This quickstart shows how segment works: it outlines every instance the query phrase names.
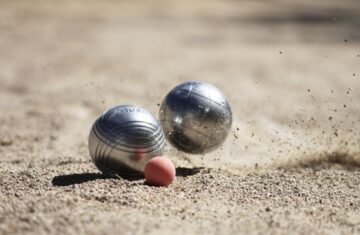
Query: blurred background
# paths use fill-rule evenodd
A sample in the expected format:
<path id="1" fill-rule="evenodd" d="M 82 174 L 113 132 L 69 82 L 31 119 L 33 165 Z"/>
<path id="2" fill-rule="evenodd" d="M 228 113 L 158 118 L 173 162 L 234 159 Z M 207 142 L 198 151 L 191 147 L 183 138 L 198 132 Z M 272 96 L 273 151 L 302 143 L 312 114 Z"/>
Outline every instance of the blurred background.
<path id="1" fill-rule="evenodd" d="M 118 0 L 0 0 L 0 234 L 263 234 L 359 234 L 360 228 L 360 135 L 360 0 L 255 0 L 251 1 L 229 0 Z M 89 156 L 87 139 L 93 122 L 106 109 L 119 104 L 133 104 L 141 106 L 158 116 L 160 102 L 175 85 L 188 80 L 200 80 L 214 84 L 226 94 L 233 111 L 233 127 L 225 144 L 217 150 L 204 156 L 182 154 L 167 144 L 165 155 L 171 158 L 177 167 L 178 177 L 170 187 L 151 187 L 144 184 L 144 180 L 133 181 L 113 179 L 99 173 Z"/>
<path id="2" fill-rule="evenodd" d="M 290 1 L 286 0 L 252 1 L 227 0 L 223 1 L 204 0 L 200 1 L 94 1 L 20 1 L 0 0 L 0 121 L 0 136 L 3 145 L 10 145 L 7 151 L 2 150 L 2 159 L 21 159 L 53 161 L 57 159 L 90 159 L 87 150 L 87 136 L 94 119 L 107 108 L 119 104 L 134 104 L 142 106 L 157 115 L 160 103 L 169 90 L 179 83 L 188 80 L 200 80 L 210 82 L 222 89 L 228 97 L 234 113 L 234 126 L 224 147 L 207 156 L 184 156 L 167 145 L 168 155 L 174 159 L 178 165 L 203 165 L 235 169 L 285 161 L 321 154 L 346 153 L 358 154 L 359 149 L 360 85 L 360 1 L 353 0 Z"/>

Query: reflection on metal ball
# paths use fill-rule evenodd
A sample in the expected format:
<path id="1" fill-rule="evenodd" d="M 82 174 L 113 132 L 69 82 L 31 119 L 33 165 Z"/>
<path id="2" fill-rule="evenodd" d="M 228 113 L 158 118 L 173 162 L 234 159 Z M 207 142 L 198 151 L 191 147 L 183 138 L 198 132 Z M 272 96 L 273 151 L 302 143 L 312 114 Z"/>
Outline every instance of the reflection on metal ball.
<path id="1" fill-rule="evenodd" d="M 224 94 L 219 89 L 212 85 L 207 83 L 195 81 L 189 81 L 176 86 L 165 98 L 162 103 L 160 109 L 159 118 L 168 141 L 179 150 L 189 153 L 196 154 L 202 154 L 214 150 L 224 142 L 230 130 L 232 122 L 232 112 L 229 104 Z"/>
<path id="2" fill-rule="evenodd" d="M 105 173 L 112 173 L 127 177 L 142 175 L 147 161 L 156 156 L 162 155 L 165 142 L 164 135 L 161 126 L 154 116 L 147 111 L 139 107 L 131 105 L 123 105 L 111 108 L 103 113 L 94 123 L 90 132 L 88 146 L 91 157 L 98 169 Z"/>

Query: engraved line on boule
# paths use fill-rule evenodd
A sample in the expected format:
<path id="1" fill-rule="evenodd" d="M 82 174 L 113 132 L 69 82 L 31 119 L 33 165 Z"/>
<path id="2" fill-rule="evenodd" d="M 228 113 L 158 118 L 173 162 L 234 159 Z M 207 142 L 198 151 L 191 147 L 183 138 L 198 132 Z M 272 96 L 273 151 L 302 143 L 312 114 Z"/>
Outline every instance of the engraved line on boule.
<path id="1" fill-rule="evenodd" d="M 218 103 L 200 95 L 198 95 L 206 101 L 209 101 L 214 103 L 218 105 L 219 107 L 220 105 L 221 110 L 222 110 L 227 113 L 228 116 L 232 115 L 232 112 L 230 107 L 227 103 L 227 105 L 222 105 Z M 186 102 L 187 104 L 191 104 L 197 107 L 198 104 L 190 99 L 187 99 Z M 169 107 L 167 106 L 164 108 L 168 109 L 167 108 L 173 109 L 171 110 L 177 109 L 173 107 Z M 214 109 L 215 108 L 211 109 L 214 110 Z M 165 112 L 164 115 L 166 114 Z M 183 105 L 182 107 L 184 107 Z M 188 108 L 188 105 L 187 106 Z"/>
<path id="2" fill-rule="evenodd" d="M 161 130 L 157 130 L 155 133 L 141 127 L 142 128 L 133 128 L 127 127 L 119 131 L 119 135 L 126 135 L 127 137 L 130 136 L 134 139 L 141 140 L 152 138 L 153 138 L 161 133 Z M 143 136 L 140 135 L 143 134 Z"/>
<path id="3" fill-rule="evenodd" d="M 127 124 L 122 124 L 122 126 L 116 126 L 106 132 L 108 132 L 108 134 L 112 134 L 118 130 L 126 129 L 131 128 L 137 127 L 138 128 L 143 128 L 145 130 L 150 130 L 149 132 L 150 134 L 155 131 L 156 131 L 161 128 L 154 128 L 154 126 L 150 126 L 146 125 L 147 123 L 142 122 L 138 122 L 138 124 L 135 124 L 135 123 L 131 125 Z M 107 126 L 102 124 L 100 121 L 98 125 L 105 130 L 105 129 L 109 129 L 108 128 Z"/>
<path id="4" fill-rule="evenodd" d="M 156 130 L 158 127 L 158 126 L 153 124 L 153 123 L 141 121 L 129 121 L 127 122 L 120 123 L 118 124 L 125 125 L 126 125 L 130 123 L 142 123 L 147 124 L 155 128 Z M 102 120 L 101 120 L 102 122 L 104 121 Z"/>
<path id="5" fill-rule="evenodd" d="M 148 149 L 154 147 L 160 143 L 157 142 L 163 142 L 164 136 L 162 130 L 160 134 L 157 138 L 153 138 L 146 142 L 147 145 L 143 144 L 127 144 L 121 141 L 122 140 L 117 140 L 113 138 L 110 139 L 103 136 L 102 135 L 101 133 L 98 133 L 98 129 L 96 128 L 94 128 L 94 133 L 97 137 L 97 138 L 102 140 L 102 142 L 115 147 L 119 145 L 123 146 L 124 147 L 128 147 L 131 149 L 140 147 L 146 149 Z M 119 148 L 119 150 L 123 150 L 121 149 Z"/>
<path id="6" fill-rule="evenodd" d="M 105 132 L 104 130 L 104 132 L 106 135 L 111 136 L 115 131 L 125 129 L 123 128 L 137 127 L 146 128 L 151 130 L 152 131 L 151 133 L 155 131 L 159 131 L 160 128 L 151 124 L 152 123 L 146 123 L 138 121 L 134 121 L 132 122 L 128 122 L 121 125 L 123 126 L 115 126 L 109 130 Z M 97 121 L 96 124 L 98 126 L 103 130 L 109 129 L 109 127 L 101 122 L 102 121 Z M 131 123 L 134 123 L 132 124 L 139 123 L 136 125 L 127 125 Z M 148 125 L 150 126 L 147 126 Z"/>
<path id="7" fill-rule="evenodd" d="M 111 138 L 117 137 L 132 131 L 142 131 L 142 132 L 147 134 L 148 135 L 144 137 L 152 137 L 157 135 L 161 131 L 160 127 L 159 129 L 153 129 L 150 127 L 149 127 L 142 125 L 135 125 L 120 127 L 116 127 L 112 129 L 111 128 L 111 132 L 107 131 L 105 131 L 106 127 L 105 129 L 101 124 L 98 124 L 97 126 L 100 130 L 102 132 L 107 136 Z"/>
<path id="8" fill-rule="evenodd" d="M 95 125 L 99 133 L 111 139 L 123 137 L 127 137 L 126 135 L 127 133 L 125 132 L 132 132 L 133 127 L 137 127 L 141 128 L 139 129 L 134 130 L 145 133 L 149 134 L 143 138 L 154 138 L 154 137 L 162 134 L 162 129 L 160 128 L 156 129 L 151 129 L 152 130 L 150 133 L 149 129 L 150 129 L 149 127 L 145 127 L 141 125 L 137 125 L 122 127 L 114 128 L 112 135 L 110 134 L 106 131 L 104 131 L 104 129 L 100 124 L 96 123 L 96 125 Z M 115 132 L 118 132 L 118 134 L 114 135 Z M 139 139 L 138 137 L 135 138 Z"/>
<path id="9" fill-rule="evenodd" d="M 106 158 L 106 162 L 109 162 L 110 157 L 112 152 L 114 148 L 110 148 L 110 150 Z"/>
<path id="10" fill-rule="evenodd" d="M 107 126 L 102 124 L 102 122 L 98 122 L 98 120 L 95 124 L 101 133 L 105 136 L 110 137 L 108 138 L 113 138 L 112 134 L 116 132 L 117 130 L 120 133 L 121 130 L 133 127 L 140 127 L 145 129 L 146 128 L 152 131 L 150 132 L 149 130 L 150 137 L 157 135 L 158 135 L 158 133 L 162 131 L 162 129 L 158 127 L 154 128 L 151 128 L 156 126 L 149 123 L 146 123 L 150 125 L 153 127 L 142 125 L 145 123 L 139 121 L 133 122 L 131 123 L 141 123 L 141 126 L 140 124 L 136 125 L 118 126 L 113 127 L 110 131 L 104 131 L 104 130 L 109 128 Z M 129 121 L 128 123 L 130 123 Z"/>
<path id="11" fill-rule="evenodd" d="M 95 161 L 97 157 L 98 149 L 100 144 L 99 143 L 98 141 L 96 144 L 95 152 L 93 157 L 93 161 Z"/>
<path id="12" fill-rule="evenodd" d="M 134 153 L 134 150 L 129 150 L 120 148 L 119 144 L 115 142 L 115 143 L 110 141 L 107 139 L 98 134 L 96 128 L 94 132 L 94 133 L 98 140 L 99 140 L 103 143 L 107 145 L 109 145 L 114 148 L 120 151 L 126 152 L 129 153 Z M 158 145 L 160 145 L 159 148 L 152 149 L 148 150 L 149 147 L 144 148 L 144 152 L 142 153 L 151 153 L 159 150 L 165 145 L 165 141 L 162 140 L 160 143 L 157 143 L 150 147 L 152 147 Z M 134 149 L 133 147 L 130 149 Z"/>
<path id="13" fill-rule="evenodd" d="M 102 158 L 101 160 L 102 156 L 101 158 L 103 145 L 100 145 L 99 150 L 97 157 L 97 161 L 100 161 L 101 162 Z"/>
<path id="14" fill-rule="evenodd" d="M 100 160 L 103 162 L 105 162 L 105 154 L 108 147 L 108 145 L 103 145 L 101 151 Z"/>
<path id="15" fill-rule="evenodd" d="M 218 105 L 222 107 L 224 107 L 227 102 L 226 103 L 226 99 L 224 99 L 224 104 L 220 103 L 219 103 L 207 97 L 194 92 L 192 92 L 191 95 L 194 95 L 200 97 L 209 101 Z M 189 91 L 187 90 L 182 88 L 178 90 L 181 91 L 184 93 L 186 93 Z M 223 93 L 224 97 L 226 96 Z M 190 96 L 189 94 L 188 98 Z"/>
<path id="16" fill-rule="evenodd" d="M 139 148 L 142 148 L 144 151 L 144 153 L 150 153 L 156 151 L 160 149 L 164 146 L 164 141 L 160 141 L 162 142 L 154 145 L 155 146 L 150 146 L 154 148 L 138 146 L 135 147 L 131 146 L 130 147 L 125 145 L 119 145 L 112 142 L 110 142 L 105 139 L 105 140 L 98 136 L 97 137 L 98 139 L 105 144 L 106 144 L 116 149 L 117 150 L 129 153 L 134 153 L 135 150 Z M 121 148 L 121 147 L 125 147 L 125 148 Z M 127 146 L 128 148 L 127 150 L 126 148 Z"/>
<path id="17" fill-rule="evenodd" d="M 103 156 L 103 158 L 102 158 L 104 162 L 108 163 L 109 161 L 110 153 L 111 153 L 113 148 L 109 147 L 111 146 L 106 145 Z M 106 154 L 106 151 L 108 148 L 109 150 L 108 154 Z"/>
<path id="18" fill-rule="evenodd" d="M 99 152 L 98 161 L 103 162 L 103 154 L 104 156 L 103 150 L 105 146 L 106 148 L 106 145 L 101 145 L 100 148 Z"/>
<path id="19" fill-rule="evenodd" d="M 121 139 L 128 138 L 127 134 L 120 131 L 123 129 L 119 128 L 119 134 L 114 136 L 115 135 L 110 135 L 105 132 L 101 127 L 100 125 L 95 125 L 96 127 L 96 131 L 105 138 L 106 138 L 110 141 L 117 143 L 117 144 L 122 142 L 122 140 Z M 145 142 L 144 144 L 144 142 L 140 145 L 146 145 L 153 142 L 153 141 L 157 141 L 162 138 L 161 137 L 163 134 L 163 132 L 161 128 L 159 128 L 154 134 L 147 136 L 142 139 L 138 138 L 132 138 L 138 140 L 149 139 L 149 141 Z M 120 140 L 116 140 L 116 139 L 120 139 Z M 137 146 L 136 144 L 133 146 Z M 150 147 L 152 146 L 148 146 L 146 147 Z M 127 130 L 126 128 L 125 130 Z M 145 131 L 144 129 L 143 131 Z"/>
<path id="20" fill-rule="evenodd" d="M 100 150 L 102 146 L 98 141 L 97 146 L 94 156 L 94 161 L 98 161 L 99 156 L 99 152 L 102 150 Z"/>

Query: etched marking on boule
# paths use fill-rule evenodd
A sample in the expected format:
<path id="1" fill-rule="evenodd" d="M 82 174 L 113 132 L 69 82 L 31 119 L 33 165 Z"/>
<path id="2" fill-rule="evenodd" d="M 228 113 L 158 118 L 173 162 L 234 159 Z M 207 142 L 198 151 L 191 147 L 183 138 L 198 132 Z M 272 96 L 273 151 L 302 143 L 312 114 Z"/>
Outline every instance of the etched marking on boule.
<path id="1" fill-rule="evenodd" d="M 232 114 L 230 106 L 224 94 L 219 89 L 212 85 L 207 83 L 195 81 L 189 81 L 181 84 L 172 89 L 164 99 L 160 107 L 159 118 L 165 132 L 165 136 L 172 145 L 182 151 L 190 153 L 204 153 L 212 151 L 221 145 L 225 140 L 228 135 L 232 122 Z"/>
<path id="2" fill-rule="evenodd" d="M 96 120 L 91 129 L 89 136 L 89 151 L 92 158 L 98 168 L 102 171 L 109 171 L 109 173 L 115 173 L 120 175 L 125 174 L 142 174 L 146 162 L 153 157 L 162 154 L 165 143 L 165 136 L 159 123 L 154 116 L 145 110 L 139 107 L 128 105 L 124 106 L 116 106 L 106 111 Z"/>

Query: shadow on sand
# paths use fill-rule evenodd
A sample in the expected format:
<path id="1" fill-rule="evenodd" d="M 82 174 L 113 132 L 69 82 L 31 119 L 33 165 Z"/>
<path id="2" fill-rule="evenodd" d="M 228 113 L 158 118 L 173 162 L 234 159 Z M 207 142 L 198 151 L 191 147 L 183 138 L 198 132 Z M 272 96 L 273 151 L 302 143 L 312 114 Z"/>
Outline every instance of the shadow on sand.
<path id="1" fill-rule="evenodd" d="M 176 176 L 179 177 L 183 177 L 192 176 L 197 174 L 201 172 L 201 170 L 206 169 L 203 167 L 188 168 L 184 167 L 179 167 L 177 168 L 176 169 Z"/>
<path id="2" fill-rule="evenodd" d="M 78 174 L 60 175 L 53 178 L 51 182 L 53 186 L 67 186 L 75 184 L 80 184 L 100 179 L 111 179 L 116 177 L 110 175 L 98 173 L 80 173 Z"/>
<path id="3" fill-rule="evenodd" d="M 96 180 L 107 179 L 125 179 L 131 181 L 139 180 L 145 178 L 142 176 L 122 176 L 109 174 L 95 173 L 79 173 L 77 174 L 72 174 L 55 176 L 52 180 L 51 182 L 53 186 L 68 186 L 76 184 L 80 184 Z M 192 168 L 178 167 L 176 170 L 176 176 L 179 177 L 185 177 L 195 175 L 199 173 L 202 169 L 205 169 L 202 167 Z"/>

